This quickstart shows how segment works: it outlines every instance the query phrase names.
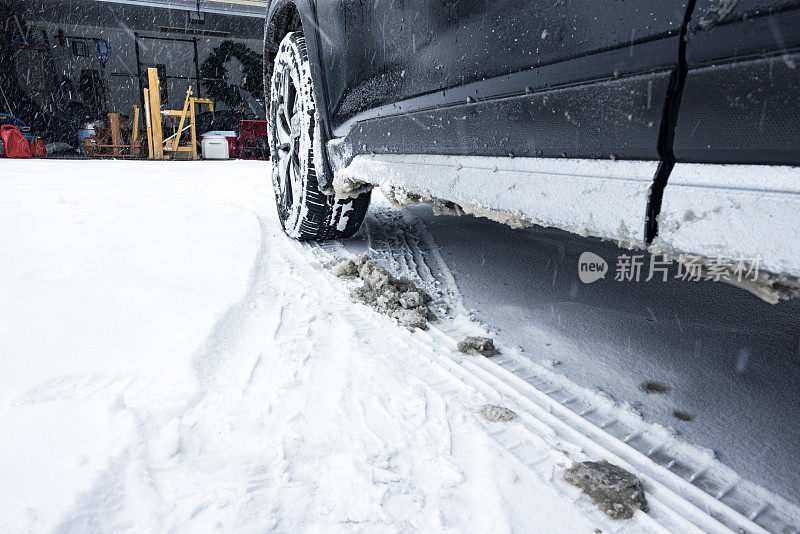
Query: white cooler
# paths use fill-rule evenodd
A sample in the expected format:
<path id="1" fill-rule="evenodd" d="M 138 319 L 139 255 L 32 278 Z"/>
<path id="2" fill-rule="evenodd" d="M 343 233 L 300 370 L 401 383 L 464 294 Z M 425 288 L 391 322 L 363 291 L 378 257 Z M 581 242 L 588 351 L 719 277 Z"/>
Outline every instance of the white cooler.
<path id="1" fill-rule="evenodd" d="M 202 134 L 201 139 L 201 144 L 202 154 L 204 159 L 222 160 L 226 160 L 230 158 L 228 137 L 236 137 L 235 132 L 217 131 L 213 131 Z"/>

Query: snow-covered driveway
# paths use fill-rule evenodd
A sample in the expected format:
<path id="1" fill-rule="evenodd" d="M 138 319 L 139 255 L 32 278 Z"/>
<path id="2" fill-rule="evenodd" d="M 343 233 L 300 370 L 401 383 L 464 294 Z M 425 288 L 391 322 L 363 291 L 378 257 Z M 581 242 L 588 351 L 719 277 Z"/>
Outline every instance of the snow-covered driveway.
<path id="1" fill-rule="evenodd" d="M 436 391 L 424 379 L 443 381 L 430 361 L 395 343 L 408 335 L 376 315 L 373 324 L 354 324 L 353 306 L 332 276 L 309 264 L 309 253 L 280 232 L 260 163 L 3 162 L 0 205 L 0 304 L 0 530 L 5 532 L 202 531 L 395 530 L 520 531 L 535 525 L 544 531 L 589 532 L 604 520 L 589 504 L 581 513 L 558 488 L 522 466 L 492 440 L 476 413 L 483 396 L 448 386 Z"/>
<path id="2" fill-rule="evenodd" d="M 367 308 L 350 302 L 346 283 L 330 274 L 331 263 L 350 252 L 343 245 L 307 246 L 287 239 L 279 229 L 263 162 L 191 162 L 5 161 L 0 167 L 0 532 L 335 532 L 339 531 L 512 532 L 637 532 L 669 529 L 725 531 L 721 524 L 700 512 L 712 511 L 727 525 L 756 526 L 721 502 L 635 451 L 627 442 L 662 440 L 657 452 L 686 466 L 699 462 L 716 478 L 707 482 L 730 485 L 733 475 L 659 428 L 652 428 L 593 392 L 576 387 L 541 366 L 525 366 L 519 350 L 501 343 L 504 365 L 454 351 L 455 336 L 481 333 L 485 327 L 470 319 L 446 264 L 419 219 L 379 209 L 362 234 L 372 253 L 398 274 L 416 276 L 430 292 L 439 290 L 448 309 L 430 332 L 408 332 Z M 585 459 L 608 459 L 634 471 L 644 480 L 652 512 L 614 523 L 561 477 L 565 466 Z M 798 516 L 790 505 L 751 487 L 739 485 L 725 493 L 744 502 L 741 492 L 773 504 L 753 517 Z M 485 403 L 507 406 L 519 414 L 513 422 L 488 422 L 478 412 Z M 505 370 L 510 367 L 545 391 L 549 379 L 570 396 L 555 401 Z M 631 427 L 637 428 L 625 442 L 614 435 Z M 606 426 L 588 418 L 602 413 Z"/>

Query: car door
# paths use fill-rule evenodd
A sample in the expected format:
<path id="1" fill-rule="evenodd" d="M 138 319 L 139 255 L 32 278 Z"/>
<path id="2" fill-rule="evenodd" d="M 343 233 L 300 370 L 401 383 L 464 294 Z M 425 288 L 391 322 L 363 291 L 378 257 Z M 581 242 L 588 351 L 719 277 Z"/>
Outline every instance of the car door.
<path id="1" fill-rule="evenodd" d="M 326 92 L 334 135 L 346 135 L 354 121 L 461 104 L 473 104 L 483 112 L 458 123 L 461 130 L 437 131 L 440 137 L 456 140 L 449 144 L 437 141 L 437 150 L 453 153 L 485 153 L 467 140 L 488 126 L 510 136 L 509 142 L 495 145 L 489 152 L 500 154 L 545 155 L 604 156 L 657 158 L 658 135 L 671 72 L 678 63 L 679 37 L 687 2 L 679 0 L 656 2 L 645 0 L 578 2 L 548 2 L 532 0 L 432 2 L 417 0 L 343 0 L 322 3 L 317 10 L 323 33 L 321 51 Z M 505 97 L 549 91 L 562 88 L 534 102 L 502 102 Z M 416 148 L 406 143 L 404 149 L 421 150 L 434 140 L 423 132 L 432 125 L 417 117 L 421 142 Z M 592 139 L 613 129 L 614 143 L 592 143 Z M 602 82 L 592 91 L 585 82 Z M 530 143 L 538 135 L 542 142 Z"/>
<path id="2" fill-rule="evenodd" d="M 675 157 L 680 162 L 736 163 L 800 165 L 800 20 L 800 0 L 741 0 L 737 2 L 719 2 L 715 0 L 698 0 L 688 28 L 687 43 L 687 74 L 675 136 Z"/>

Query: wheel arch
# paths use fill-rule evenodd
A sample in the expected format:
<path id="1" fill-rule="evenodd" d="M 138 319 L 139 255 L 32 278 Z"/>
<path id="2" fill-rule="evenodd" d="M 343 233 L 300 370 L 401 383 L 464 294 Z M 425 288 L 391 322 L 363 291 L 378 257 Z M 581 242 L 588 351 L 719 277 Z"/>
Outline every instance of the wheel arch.
<path id="1" fill-rule="evenodd" d="M 315 3 L 311 0 L 275 0 L 270 4 L 265 21 L 264 42 L 264 77 L 265 95 L 269 95 L 273 63 L 281 41 L 289 33 L 295 31 L 302 31 L 306 41 L 307 52 L 311 67 L 311 73 L 314 86 L 314 95 L 323 125 L 323 130 L 327 138 L 331 137 L 330 123 L 328 119 L 328 101 L 321 67 L 320 36 L 319 26 L 316 19 L 316 12 Z"/>

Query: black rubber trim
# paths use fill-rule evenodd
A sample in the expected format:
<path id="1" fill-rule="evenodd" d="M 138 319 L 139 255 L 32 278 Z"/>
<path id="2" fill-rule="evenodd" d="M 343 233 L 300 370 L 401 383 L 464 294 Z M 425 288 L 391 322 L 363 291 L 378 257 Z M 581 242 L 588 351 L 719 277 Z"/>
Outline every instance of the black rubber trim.
<path id="1" fill-rule="evenodd" d="M 688 29 L 695 6 L 697 0 L 689 0 L 680 30 L 678 61 L 677 69 L 672 74 L 668 87 L 659 137 L 658 150 L 661 160 L 656 172 L 648 200 L 645 218 L 644 238 L 646 243 L 650 244 L 658 234 L 658 223 L 657 218 L 660 212 L 665 188 L 676 160 L 673 149 L 675 134 L 682 95 L 688 73 L 687 52 L 687 43 Z"/>

